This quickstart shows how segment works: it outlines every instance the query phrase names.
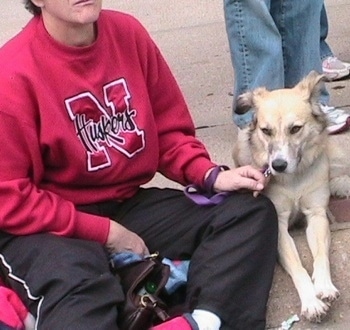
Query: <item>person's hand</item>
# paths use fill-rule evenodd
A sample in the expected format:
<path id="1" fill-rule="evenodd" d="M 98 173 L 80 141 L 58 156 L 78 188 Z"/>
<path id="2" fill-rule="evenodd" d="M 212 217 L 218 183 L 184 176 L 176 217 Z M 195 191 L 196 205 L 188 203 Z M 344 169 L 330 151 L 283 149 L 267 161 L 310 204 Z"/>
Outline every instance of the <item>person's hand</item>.
<path id="1" fill-rule="evenodd" d="M 106 245 L 107 250 L 111 253 L 116 253 L 125 251 L 132 252 L 137 253 L 135 254 L 146 255 L 150 253 L 144 242 L 138 235 L 123 226 L 112 220 L 110 220 L 110 228 L 107 240 Z"/>
<path id="2" fill-rule="evenodd" d="M 247 189 L 253 191 L 255 196 L 261 191 L 263 190 L 268 180 L 261 171 L 249 165 L 224 171 L 220 172 L 215 182 L 213 187 L 216 192 L 231 191 L 235 191 L 243 189 Z"/>

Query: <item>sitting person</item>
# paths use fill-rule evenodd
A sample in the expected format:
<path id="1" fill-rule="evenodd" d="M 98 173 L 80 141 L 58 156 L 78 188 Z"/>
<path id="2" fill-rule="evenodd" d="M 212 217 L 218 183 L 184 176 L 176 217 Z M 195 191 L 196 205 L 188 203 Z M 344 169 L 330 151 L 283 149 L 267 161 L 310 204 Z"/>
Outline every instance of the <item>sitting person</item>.
<path id="1" fill-rule="evenodd" d="M 0 259 L 7 283 L 16 292 L 35 319 L 37 329 L 64 329 L 105 330 L 118 329 L 118 309 L 124 301 L 124 294 L 118 277 L 112 274 L 108 262 L 108 254 L 127 251 L 142 255 L 157 251 L 163 256 L 172 260 L 190 260 L 186 294 L 185 314 L 158 325 L 156 329 L 265 329 L 266 309 L 277 254 L 277 217 L 273 204 L 265 196 L 256 193 L 262 191 L 267 182 L 260 170 L 250 166 L 232 169 L 218 165 L 211 160 L 205 147 L 195 136 L 194 126 L 180 89 L 159 50 L 141 24 L 128 14 L 102 9 L 102 0 L 76 1 L 46 0 L 26 0 L 25 5 L 34 15 L 24 29 L 0 49 L 0 126 L 3 142 L 0 152 Z M 181 190 L 140 187 L 152 179 L 157 172 L 183 185 L 193 184 L 208 195 L 227 191 L 227 196 L 218 205 L 202 206 L 192 202 Z"/>

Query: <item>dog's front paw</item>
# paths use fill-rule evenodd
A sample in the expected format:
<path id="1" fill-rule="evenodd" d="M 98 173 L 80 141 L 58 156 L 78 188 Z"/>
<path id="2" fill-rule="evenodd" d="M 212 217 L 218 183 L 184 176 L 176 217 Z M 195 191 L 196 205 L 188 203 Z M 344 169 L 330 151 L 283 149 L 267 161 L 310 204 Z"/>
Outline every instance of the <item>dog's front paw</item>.
<path id="1" fill-rule="evenodd" d="M 313 297 L 315 298 L 306 303 L 302 303 L 302 306 L 301 315 L 309 321 L 318 323 L 321 322 L 322 318 L 326 315 L 329 309 L 329 305 L 328 303 L 321 300 L 316 297 Z"/>
<path id="2" fill-rule="evenodd" d="M 330 303 L 334 301 L 339 298 L 340 294 L 339 292 L 333 284 L 331 284 L 331 286 L 324 288 L 320 288 L 319 290 L 316 286 L 315 288 L 316 290 L 316 294 L 319 299 L 321 299 L 327 303 Z"/>
<path id="3" fill-rule="evenodd" d="M 330 278 L 330 276 L 319 276 L 317 277 L 314 273 L 313 277 L 314 281 L 314 286 L 317 298 L 318 298 L 326 302 L 326 303 L 330 303 L 337 299 L 340 295 L 340 294 L 338 290 L 333 284 Z"/>

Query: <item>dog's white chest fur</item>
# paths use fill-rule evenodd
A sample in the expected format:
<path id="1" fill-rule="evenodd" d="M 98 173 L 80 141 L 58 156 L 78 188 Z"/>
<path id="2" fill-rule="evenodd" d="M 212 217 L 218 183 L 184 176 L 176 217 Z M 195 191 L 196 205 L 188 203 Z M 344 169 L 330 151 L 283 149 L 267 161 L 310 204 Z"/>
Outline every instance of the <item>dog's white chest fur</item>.
<path id="1" fill-rule="evenodd" d="M 312 165 L 301 172 L 297 172 L 293 174 L 285 174 L 273 176 L 270 181 L 264 192 L 273 202 L 279 214 L 284 213 L 289 213 L 288 221 L 291 226 L 301 213 L 305 215 L 311 208 L 320 207 L 326 209 L 328 204 L 330 192 L 328 183 L 329 177 L 327 165 L 328 161 L 325 154 L 321 154 L 319 158 L 315 160 Z"/>

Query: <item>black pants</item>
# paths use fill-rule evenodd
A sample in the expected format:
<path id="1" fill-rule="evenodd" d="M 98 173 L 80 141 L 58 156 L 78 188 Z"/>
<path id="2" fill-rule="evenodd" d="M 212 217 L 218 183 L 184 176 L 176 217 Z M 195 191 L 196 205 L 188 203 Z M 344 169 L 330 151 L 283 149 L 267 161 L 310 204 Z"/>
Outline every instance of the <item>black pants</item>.
<path id="1" fill-rule="evenodd" d="M 266 306 L 276 260 L 277 246 L 277 217 L 272 203 L 266 198 L 261 196 L 254 198 L 251 193 L 235 193 L 218 206 L 197 206 L 186 198 L 179 190 L 151 188 L 140 190 L 136 196 L 123 203 L 102 203 L 81 207 L 84 211 L 99 214 L 113 218 L 123 225 L 141 236 L 151 252 L 158 251 L 165 257 L 172 259 L 191 259 L 187 291 L 187 307 L 190 312 L 195 308 L 205 309 L 215 313 L 221 318 L 223 325 L 222 329 L 265 329 Z M 44 234 L 16 237 L 0 232 L 0 260 L 3 264 L 10 284 L 19 294 L 37 320 L 39 329 L 60 330 L 64 329 L 105 330 L 116 329 L 117 307 L 123 300 L 123 294 L 118 281 L 109 271 L 106 252 L 99 243 Z"/>

